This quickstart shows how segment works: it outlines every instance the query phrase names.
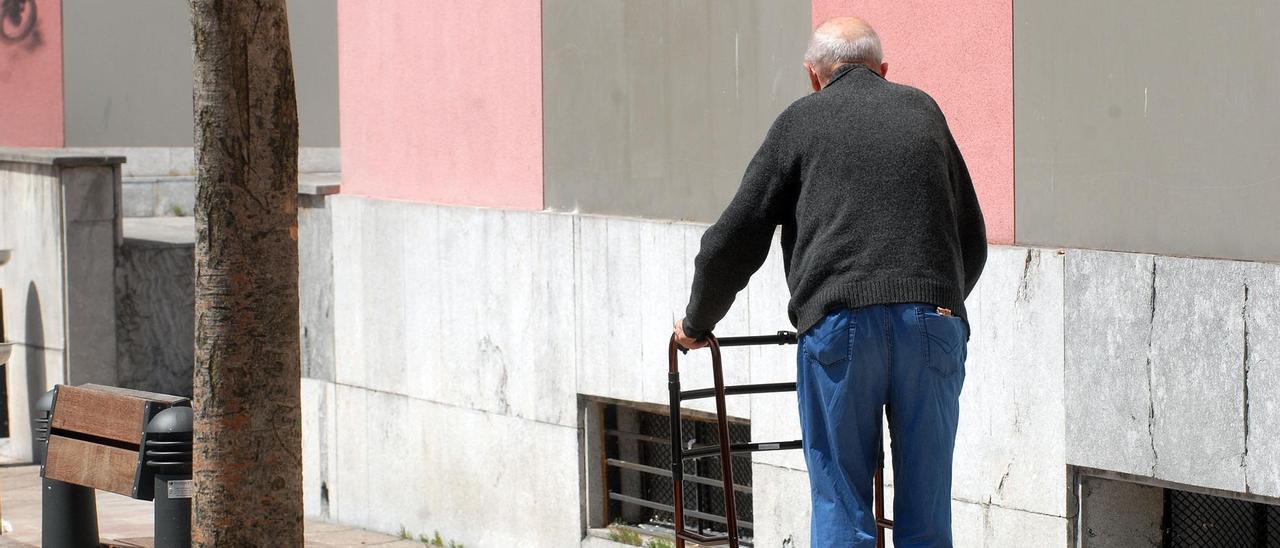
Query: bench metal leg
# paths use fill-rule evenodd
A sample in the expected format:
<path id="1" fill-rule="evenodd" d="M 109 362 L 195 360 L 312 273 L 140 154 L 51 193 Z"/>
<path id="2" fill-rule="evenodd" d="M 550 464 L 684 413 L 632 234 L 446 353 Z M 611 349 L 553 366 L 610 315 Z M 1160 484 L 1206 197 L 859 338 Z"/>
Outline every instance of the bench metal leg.
<path id="1" fill-rule="evenodd" d="M 94 489 L 49 479 L 42 479 L 42 512 L 41 521 L 42 527 L 41 538 L 42 546 L 49 548 L 97 548 L 99 543 L 95 493 Z"/>
<path id="2" fill-rule="evenodd" d="M 156 474 L 154 481 L 154 535 L 156 548 L 189 548 L 191 544 L 191 502 L 190 493 L 182 491 L 190 484 L 191 474 Z M 173 482 L 174 490 L 171 497 L 170 482 Z"/>

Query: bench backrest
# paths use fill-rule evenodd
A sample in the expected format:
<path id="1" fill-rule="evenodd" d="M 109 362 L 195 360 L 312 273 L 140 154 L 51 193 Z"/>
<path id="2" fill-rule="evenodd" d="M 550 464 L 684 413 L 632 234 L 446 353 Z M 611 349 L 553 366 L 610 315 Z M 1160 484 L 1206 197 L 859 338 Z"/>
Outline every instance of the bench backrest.
<path id="1" fill-rule="evenodd" d="M 159 412 L 172 406 L 189 406 L 189 400 L 181 397 L 92 384 L 78 386 L 58 385 L 55 389 L 47 450 L 42 472 L 42 477 L 113 492 L 135 498 L 150 499 L 152 485 L 143 460 L 143 436 L 147 423 Z"/>

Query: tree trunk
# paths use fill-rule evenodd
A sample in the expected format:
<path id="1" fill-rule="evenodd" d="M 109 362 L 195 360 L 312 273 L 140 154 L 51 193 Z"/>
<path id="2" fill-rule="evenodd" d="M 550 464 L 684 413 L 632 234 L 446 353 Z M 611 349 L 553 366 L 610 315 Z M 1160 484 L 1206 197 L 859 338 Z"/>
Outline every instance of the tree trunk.
<path id="1" fill-rule="evenodd" d="M 190 0 L 194 45 L 195 158 L 197 170 L 195 273 L 194 475 L 193 544 L 197 546 L 303 546 L 301 453 L 298 261 L 296 214 L 298 125 L 285 0 Z"/>

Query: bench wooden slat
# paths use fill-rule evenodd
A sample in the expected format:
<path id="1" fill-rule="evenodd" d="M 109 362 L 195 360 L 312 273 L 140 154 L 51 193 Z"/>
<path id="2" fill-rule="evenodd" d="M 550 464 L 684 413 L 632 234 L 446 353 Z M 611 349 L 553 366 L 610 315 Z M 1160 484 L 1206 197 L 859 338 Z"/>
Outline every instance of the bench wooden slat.
<path id="1" fill-rule="evenodd" d="M 48 451 L 44 468 L 44 477 L 77 485 L 85 486 L 133 497 L 134 480 L 140 456 L 139 452 L 55 435 L 50 435 L 48 442 Z"/>
<path id="2" fill-rule="evenodd" d="M 95 385 L 71 386 L 58 386 L 50 425 L 51 429 L 76 432 L 136 445 L 140 443 L 144 426 L 145 407 L 148 400 L 112 391 L 106 391 Z"/>
<path id="3" fill-rule="evenodd" d="M 189 399 L 184 397 L 143 391 L 119 387 L 89 383 L 77 386 L 77 388 L 109 393 L 125 397 L 168 404 L 167 406 L 186 401 Z"/>

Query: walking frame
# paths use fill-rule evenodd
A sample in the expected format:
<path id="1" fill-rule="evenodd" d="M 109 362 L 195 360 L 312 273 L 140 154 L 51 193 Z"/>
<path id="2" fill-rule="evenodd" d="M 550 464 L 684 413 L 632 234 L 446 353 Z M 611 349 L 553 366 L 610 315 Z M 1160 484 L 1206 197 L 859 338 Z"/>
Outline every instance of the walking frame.
<path id="1" fill-rule="evenodd" d="M 704 546 L 727 545 L 731 548 L 739 548 L 739 540 L 734 492 L 731 455 L 764 451 L 800 449 L 803 441 L 729 443 L 725 396 L 764 393 L 795 392 L 796 382 L 724 386 L 720 347 L 797 344 L 796 332 L 780 331 L 774 335 L 717 338 L 709 333 L 706 337 L 707 347 L 711 351 L 714 387 L 682 391 L 679 378 L 678 353 L 688 351 L 679 345 L 673 335 L 669 343 L 669 371 L 668 375 L 671 430 L 670 444 L 672 457 L 671 468 L 674 497 L 674 523 L 676 548 L 684 548 L 687 541 Z M 723 486 L 726 534 L 710 536 L 684 529 L 683 462 L 688 459 L 698 459 L 719 456 Z M 718 438 L 718 444 L 683 449 L 681 430 L 681 401 L 715 397 Z M 893 527 L 893 521 L 884 518 L 883 449 L 881 449 L 874 480 L 874 512 L 877 531 L 877 548 L 884 548 L 884 531 Z"/>

